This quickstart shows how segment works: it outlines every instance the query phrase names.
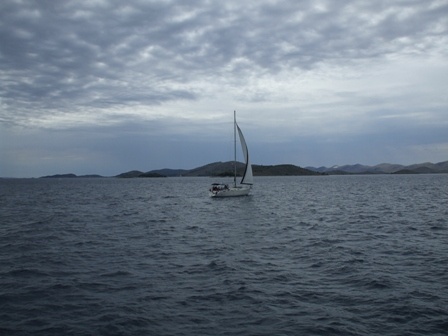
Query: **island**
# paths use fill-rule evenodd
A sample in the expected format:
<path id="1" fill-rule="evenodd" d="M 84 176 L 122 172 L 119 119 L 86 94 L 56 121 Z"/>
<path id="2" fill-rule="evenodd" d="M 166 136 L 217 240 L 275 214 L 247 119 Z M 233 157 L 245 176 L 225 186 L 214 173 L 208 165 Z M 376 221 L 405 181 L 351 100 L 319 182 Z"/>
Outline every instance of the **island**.
<path id="1" fill-rule="evenodd" d="M 266 165 L 260 165 L 252 164 L 253 176 L 308 176 L 370 174 L 431 174 L 448 173 L 448 161 L 443 161 L 435 164 L 427 162 L 428 163 L 415 164 L 407 166 L 385 163 L 374 166 L 368 166 L 359 164 L 327 167 L 307 167 L 303 168 L 292 164 Z M 191 169 L 171 169 L 167 168 L 145 172 L 134 170 L 122 173 L 111 177 L 118 178 L 151 178 L 174 177 L 202 177 L 206 176 L 213 177 L 227 177 L 234 176 L 235 166 L 233 161 L 215 162 Z M 40 178 L 104 178 L 104 176 L 94 174 L 78 176 L 72 173 L 60 174 L 45 176 Z M 236 166 L 237 176 L 242 176 L 245 168 L 245 164 L 237 161 Z"/>

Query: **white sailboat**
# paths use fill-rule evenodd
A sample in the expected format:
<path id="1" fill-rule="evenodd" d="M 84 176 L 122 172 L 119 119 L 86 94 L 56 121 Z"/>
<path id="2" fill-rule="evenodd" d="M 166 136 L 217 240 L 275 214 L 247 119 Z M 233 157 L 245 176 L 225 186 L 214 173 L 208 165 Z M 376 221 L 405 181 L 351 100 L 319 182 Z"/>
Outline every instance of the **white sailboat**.
<path id="1" fill-rule="evenodd" d="M 213 183 L 209 191 L 210 197 L 227 197 L 244 196 L 248 195 L 250 191 L 253 184 L 253 176 L 252 167 L 249 158 L 249 154 L 246 142 L 244 138 L 243 134 L 241 130 L 236 122 L 236 113 L 234 110 L 234 183 L 232 187 L 227 184 L 217 183 Z M 237 185 L 236 152 L 236 133 L 238 132 L 239 137 L 245 161 L 245 167 L 243 175 L 239 185 Z"/>

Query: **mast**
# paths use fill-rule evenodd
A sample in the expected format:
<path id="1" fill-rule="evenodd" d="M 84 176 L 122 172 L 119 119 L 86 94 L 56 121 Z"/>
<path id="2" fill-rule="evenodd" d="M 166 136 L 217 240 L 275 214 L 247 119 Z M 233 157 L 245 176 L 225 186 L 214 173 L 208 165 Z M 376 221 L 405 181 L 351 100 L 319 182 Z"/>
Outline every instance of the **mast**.
<path id="1" fill-rule="evenodd" d="M 236 159 L 236 112 L 234 109 L 234 186 L 236 187 L 237 184 L 236 183 L 237 170 L 236 163 L 237 162 Z"/>

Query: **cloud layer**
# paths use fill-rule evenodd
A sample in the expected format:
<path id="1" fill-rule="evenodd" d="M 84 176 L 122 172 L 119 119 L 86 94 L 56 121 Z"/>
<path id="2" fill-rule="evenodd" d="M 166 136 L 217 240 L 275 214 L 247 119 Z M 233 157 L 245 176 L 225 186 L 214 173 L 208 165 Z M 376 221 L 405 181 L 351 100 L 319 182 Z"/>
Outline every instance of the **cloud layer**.
<path id="1" fill-rule="evenodd" d="M 214 133 L 229 122 L 234 108 L 241 111 L 239 115 L 254 143 L 288 143 L 292 152 L 298 140 L 317 147 L 316 137 L 321 142 L 335 143 L 355 140 L 357 136 L 388 137 L 403 131 L 429 132 L 426 141 L 442 149 L 448 141 L 447 136 L 431 140 L 429 136 L 448 130 L 448 48 L 448 0 L 422 1 L 323 1 L 132 1 L 128 2 L 100 0 L 76 1 L 36 1 L 4 0 L 0 5 L 0 124 L 5 130 L 2 141 L 15 142 L 22 129 L 79 131 L 106 128 L 115 134 L 140 134 L 142 127 L 158 140 L 187 137 L 193 144 Z M 3 145 L 4 152 L 14 153 L 14 145 Z M 261 163 L 271 163 L 259 150 Z M 303 164 L 314 164 L 317 158 L 309 157 Z M 368 142 L 368 137 L 364 137 L 354 141 Z M 428 145 L 409 142 L 406 146 Z M 448 154 L 442 150 L 435 159 Z M 229 134 L 223 131 L 220 141 Z M 284 156 L 290 160 L 297 154 Z"/>

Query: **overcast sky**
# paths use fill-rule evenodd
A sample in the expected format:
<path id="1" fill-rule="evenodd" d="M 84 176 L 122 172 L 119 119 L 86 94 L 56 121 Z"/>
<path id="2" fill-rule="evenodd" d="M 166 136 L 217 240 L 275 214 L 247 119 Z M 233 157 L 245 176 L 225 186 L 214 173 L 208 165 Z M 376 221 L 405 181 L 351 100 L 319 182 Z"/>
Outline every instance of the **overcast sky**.
<path id="1" fill-rule="evenodd" d="M 233 111 L 237 109 L 237 118 L 248 144 L 252 163 L 265 165 L 291 163 L 301 167 L 359 163 L 373 165 L 385 162 L 405 164 L 448 161 L 448 0 L 356 0 L 214 1 L 210 0 L 174 1 L 146 1 L 73 0 L 57 1 L 1 0 L 0 8 L 0 176 L 31 177 L 60 173 L 115 175 L 133 169 L 144 171 L 162 168 L 193 168 L 215 161 L 228 161 L 233 159 Z"/>

